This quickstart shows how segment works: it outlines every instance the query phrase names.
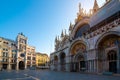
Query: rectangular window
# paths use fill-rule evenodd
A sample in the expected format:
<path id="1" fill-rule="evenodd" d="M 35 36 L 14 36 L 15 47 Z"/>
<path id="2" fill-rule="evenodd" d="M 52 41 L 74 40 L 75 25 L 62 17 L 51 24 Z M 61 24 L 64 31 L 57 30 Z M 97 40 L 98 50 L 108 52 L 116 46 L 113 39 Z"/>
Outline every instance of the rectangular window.
<path id="1" fill-rule="evenodd" d="M 27 57 L 28 60 L 31 60 L 31 57 Z"/>
<path id="2" fill-rule="evenodd" d="M 8 53 L 7 52 L 3 52 L 3 57 L 7 57 L 8 55 Z"/>
<path id="3" fill-rule="evenodd" d="M 4 59 L 1 61 L 6 62 L 7 62 L 7 59 L 2 58 Z"/>
<path id="4" fill-rule="evenodd" d="M 5 57 L 6 53 L 4 51 L 3 53 L 3 57 Z"/>
<path id="5" fill-rule="evenodd" d="M 35 57 L 33 57 L 32 60 L 35 60 Z"/>

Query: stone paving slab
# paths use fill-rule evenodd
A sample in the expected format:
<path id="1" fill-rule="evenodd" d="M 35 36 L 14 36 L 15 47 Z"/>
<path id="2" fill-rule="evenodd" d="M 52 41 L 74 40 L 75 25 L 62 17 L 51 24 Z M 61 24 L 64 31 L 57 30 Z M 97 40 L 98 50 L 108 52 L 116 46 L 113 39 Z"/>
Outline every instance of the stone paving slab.
<path id="1" fill-rule="evenodd" d="M 118 76 L 112 76 L 100 75 L 86 74 L 81 73 L 77 72 L 58 72 L 46 70 L 25 70 L 21 71 L 4 71 L 0 72 L 0 80 L 120 80 L 120 77 Z"/>

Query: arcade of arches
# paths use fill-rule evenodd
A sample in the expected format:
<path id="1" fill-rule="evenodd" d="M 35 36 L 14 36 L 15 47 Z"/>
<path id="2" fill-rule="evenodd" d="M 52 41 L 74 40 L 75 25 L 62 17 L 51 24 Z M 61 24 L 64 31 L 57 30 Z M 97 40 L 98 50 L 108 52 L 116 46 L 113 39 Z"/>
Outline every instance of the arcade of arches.
<path id="1" fill-rule="evenodd" d="M 60 70 L 63 71 L 65 71 L 66 66 L 65 68 L 66 60 L 65 61 L 66 57 L 64 52 L 61 52 L 60 56 L 59 54 L 59 59 L 57 55 L 54 56 L 54 68 L 55 66 L 54 70 L 58 70 L 58 64 L 60 66 Z"/>
<path id="2" fill-rule="evenodd" d="M 64 51 L 63 51 L 58 54 L 60 55 L 55 55 L 54 58 L 54 70 L 66 71 L 68 65 L 69 67 L 69 71 L 82 72 L 80 71 L 89 72 L 95 73 L 98 72 L 102 73 L 103 72 L 107 72 L 120 73 L 119 70 L 120 72 L 120 66 L 119 62 L 120 63 L 119 59 L 120 53 L 120 36 L 119 36 L 116 34 L 110 34 L 108 35 L 102 35 L 98 40 L 96 43 L 96 49 L 90 50 L 89 49 L 87 52 L 88 46 L 84 41 L 77 40 L 79 41 L 74 42 L 70 49 L 69 54 L 70 56 L 69 57 L 70 63 L 67 64 L 67 60 L 66 62 L 68 55 L 67 57 Z"/>

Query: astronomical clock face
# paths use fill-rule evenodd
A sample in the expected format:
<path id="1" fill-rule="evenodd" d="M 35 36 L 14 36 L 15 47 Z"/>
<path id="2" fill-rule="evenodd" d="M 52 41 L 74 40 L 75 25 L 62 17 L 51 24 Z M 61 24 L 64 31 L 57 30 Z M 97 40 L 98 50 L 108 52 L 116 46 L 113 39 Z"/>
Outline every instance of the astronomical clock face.
<path id="1" fill-rule="evenodd" d="M 25 57 L 25 55 L 26 54 L 22 53 L 21 52 L 20 57 Z"/>
<path id="2" fill-rule="evenodd" d="M 77 44 L 73 47 L 71 52 L 73 55 L 78 53 L 79 51 L 82 52 L 86 50 L 86 46 L 84 44 L 80 43 Z"/>

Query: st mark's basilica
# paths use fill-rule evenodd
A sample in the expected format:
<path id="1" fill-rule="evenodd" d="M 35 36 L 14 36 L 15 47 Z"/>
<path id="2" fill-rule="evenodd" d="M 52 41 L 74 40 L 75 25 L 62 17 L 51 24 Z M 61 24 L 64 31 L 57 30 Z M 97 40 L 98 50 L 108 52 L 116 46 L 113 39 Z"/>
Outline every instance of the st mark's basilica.
<path id="1" fill-rule="evenodd" d="M 97 0 L 94 1 L 93 9 L 90 9 L 90 11 L 88 15 L 82 7 L 81 9 L 81 4 L 79 4 L 79 10 L 77 14 L 77 17 L 74 24 L 70 23 L 69 30 L 69 34 L 66 33 L 66 31 L 62 31 L 61 36 L 59 37 L 57 36 L 55 40 L 55 50 L 54 52 L 50 54 L 50 68 L 51 70 L 60 71 L 64 71 L 73 72 L 71 71 L 78 72 L 97 73 L 111 72 L 114 73 L 120 73 L 120 0 L 106 0 L 105 4 L 101 7 L 98 6 Z"/>

